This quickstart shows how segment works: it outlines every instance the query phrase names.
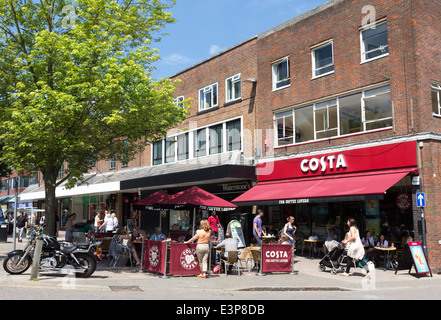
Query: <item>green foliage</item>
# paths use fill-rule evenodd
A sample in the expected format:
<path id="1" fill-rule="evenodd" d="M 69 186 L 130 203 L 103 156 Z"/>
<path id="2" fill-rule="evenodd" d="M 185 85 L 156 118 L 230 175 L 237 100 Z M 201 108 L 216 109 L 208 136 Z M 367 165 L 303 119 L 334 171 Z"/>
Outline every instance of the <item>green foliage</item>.
<path id="1" fill-rule="evenodd" d="M 112 157 L 130 159 L 149 142 L 166 135 L 166 131 L 182 121 L 187 113 L 188 100 L 185 108 L 179 108 L 173 103 L 174 83 L 168 79 L 153 79 L 151 75 L 153 70 L 152 63 L 159 59 L 158 51 L 151 46 L 163 35 L 164 26 L 175 21 L 167 10 L 175 4 L 175 0 L 79 0 L 72 2 L 61 0 L 0 0 L 0 104 L 0 139 L 4 144 L 3 159 L 17 171 L 42 172 L 46 183 L 52 182 L 63 162 L 69 162 L 69 168 L 66 172 L 71 187 L 98 161 Z M 67 5 L 72 5 L 75 10 L 68 12 L 62 9 Z"/>

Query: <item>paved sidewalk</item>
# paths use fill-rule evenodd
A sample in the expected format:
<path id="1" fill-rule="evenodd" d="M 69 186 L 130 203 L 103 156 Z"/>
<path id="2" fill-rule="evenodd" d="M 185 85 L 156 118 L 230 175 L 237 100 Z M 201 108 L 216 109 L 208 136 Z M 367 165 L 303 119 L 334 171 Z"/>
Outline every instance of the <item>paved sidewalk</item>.
<path id="1" fill-rule="evenodd" d="M 312 260 L 301 257 L 296 257 L 295 270 L 299 272 L 295 275 L 286 273 L 270 274 L 259 277 L 255 271 L 249 273 L 245 270 L 240 277 L 235 274 L 226 276 L 224 274 L 214 275 L 207 279 L 200 279 L 193 276 L 162 278 L 158 275 L 148 272 L 139 272 L 138 268 L 118 266 L 114 268 L 108 268 L 106 260 L 100 262 L 95 273 L 89 279 L 75 279 L 65 274 L 53 272 L 40 273 L 38 282 L 30 281 L 30 269 L 21 275 L 12 276 L 6 273 L 1 266 L 0 275 L 0 292 L 7 288 L 11 290 L 15 288 L 30 288 L 54 290 L 71 286 L 77 290 L 93 292 L 99 297 L 99 292 L 140 290 L 141 291 L 156 291 L 156 299 L 168 299 L 170 292 L 188 293 L 199 290 L 237 294 L 242 293 L 246 299 L 246 293 L 264 292 L 312 292 L 331 292 L 335 293 L 377 291 L 390 292 L 398 290 L 409 292 L 425 292 L 425 299 L 441 299 L 441 276 L 434 273 L 433 278 L 425 276 L 418 278 L 406 271 L 400 271 L 395 275 L 394 271 L 384 271 L 378 268 L 374 271 L 370 280 L 364 279 L 364 270 L 359 268 L 353 268 L 351 277 L 342 277 L 338 275 L 332 275 L 329 269 L 324 272 L 318 271 L 319 259 Z M 6 243 L 0 243 L 0 260 L 2 261 L 13 247 L 12 238 Z M 17 249 L 23 248 L 27 243 L 17 243 Z M 392 300 L 396 297 L 391 293 L 387 294 Z"/>

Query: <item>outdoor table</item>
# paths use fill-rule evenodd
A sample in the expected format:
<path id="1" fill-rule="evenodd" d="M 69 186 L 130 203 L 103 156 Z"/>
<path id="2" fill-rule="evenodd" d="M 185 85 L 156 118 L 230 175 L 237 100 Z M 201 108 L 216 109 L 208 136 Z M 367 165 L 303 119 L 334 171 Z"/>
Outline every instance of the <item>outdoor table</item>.
<path id="1" fill-rule="evenodd" d="M 302 250 L 302 254 L 303 256 L 303 252 L 305 244 L 305 243 L 309 243 L 310 247 L 309 252 L 310 250 L 309 254 L 309 258 L 312 259 L 313 259 L 312 253 L 312 249 L 315 243 L 316 244 L 322 242 L 319 240 L 314 240 L 304 239 L 304 244 Z M 318 248 L 317 249 L 318 251 Z"/>
<path id="2" fill-rule="evenodd" d="M 385 252 L 385 260 L 386 258 L 384 270 L 385 272 L 388 268 L 390 264 L 391 265 L 390 269 L 395 270 L 395 269 L 391 263 L 390 259 L 390 255 L 392 251 L 396 251 L 396 247 L 390 247 L 386 248 L 380 247 L 375 246 L 374 248 L 377 250 L 379 250 Z"/>
<path id="3" fill-rule="evenodd" d="M 275 238 L 275 236 L 263 236 L 262 238 L 262 242 L 265 243 L 269 244 L 273 238 L 274 240 Z"/>

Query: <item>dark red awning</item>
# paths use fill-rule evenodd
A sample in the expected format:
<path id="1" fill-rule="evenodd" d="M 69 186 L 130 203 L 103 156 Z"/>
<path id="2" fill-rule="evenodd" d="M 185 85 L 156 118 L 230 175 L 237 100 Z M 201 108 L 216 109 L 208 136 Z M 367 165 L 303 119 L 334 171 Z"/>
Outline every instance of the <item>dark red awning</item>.
<path id="1" fill-rule="evenodd" d="M 161 190 L 151 195 L 146 197 L 140 201 L 133 204 L 132 206 L 134 209 L 145 210 L 161 210 L 158 208 L 154 207 L 154 204 L 166 202 L 166 201 L 170 200 L 171 196 L 165 191 Z"/>
<path id="2" fill-rule="evenodd" d="M 232 201 L 234 203 L 243 206 L 250 205 L 291 204 L 300 203 L 332 201 L 339 199 L 343 201 L 374 198 L 373 196 L 383 195 L 386 191 L 416 168 L 403 168 L 401 169 L 372 171 L 355 174 L 351 174 L 292 179 L 268 181 L 259 183 L 251 189 Z"/>
<path id="3" fill-rule="evenodd" d="M 203 210 L 214 211 L 228 211 L 235 210 L 237 206 L 223 199 L 204 190 L 197 187 L 193 187 L 191 188 L 175 194 L 169 199 L 160 203 L 155 204 L 155 206 L 166 208 L 179 210 L 180 209 L 185 209 L 198 208 Z"/>

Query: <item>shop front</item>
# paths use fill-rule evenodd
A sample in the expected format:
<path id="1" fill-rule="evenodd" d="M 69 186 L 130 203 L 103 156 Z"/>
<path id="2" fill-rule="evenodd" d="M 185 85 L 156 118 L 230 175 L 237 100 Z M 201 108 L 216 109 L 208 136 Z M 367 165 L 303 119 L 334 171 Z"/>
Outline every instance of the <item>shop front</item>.
<path id="1" fill-rule="evenodd" d="M 365 148 L 356 148 L 330 153 L 291 158 L 277 161 L 258 164 L 258 183 L 251 189 L 232 201 L 238 206 L 258 206 L 264 210 L 264 225 L 281 231 L 289 216 L 293 216 L 297 227 L 296 236 L 298 242 L 313 236 L 323 241 L 327 240 L 331 227 L 335 232 L 339 241 L 343 240 L 347 230 L 345 222 L 350 216 L 357 220 L 362 236 L 369 230 L 376 241 L 380 234 L 384 234 L 388 240 L 400 244 L 415 233 L 417 227 L 415 223 L 412 201 L 418 187 L 415 183 L 418 172 L 416 142 L 404 142 L 404 143 L 381 145 Z"/>

